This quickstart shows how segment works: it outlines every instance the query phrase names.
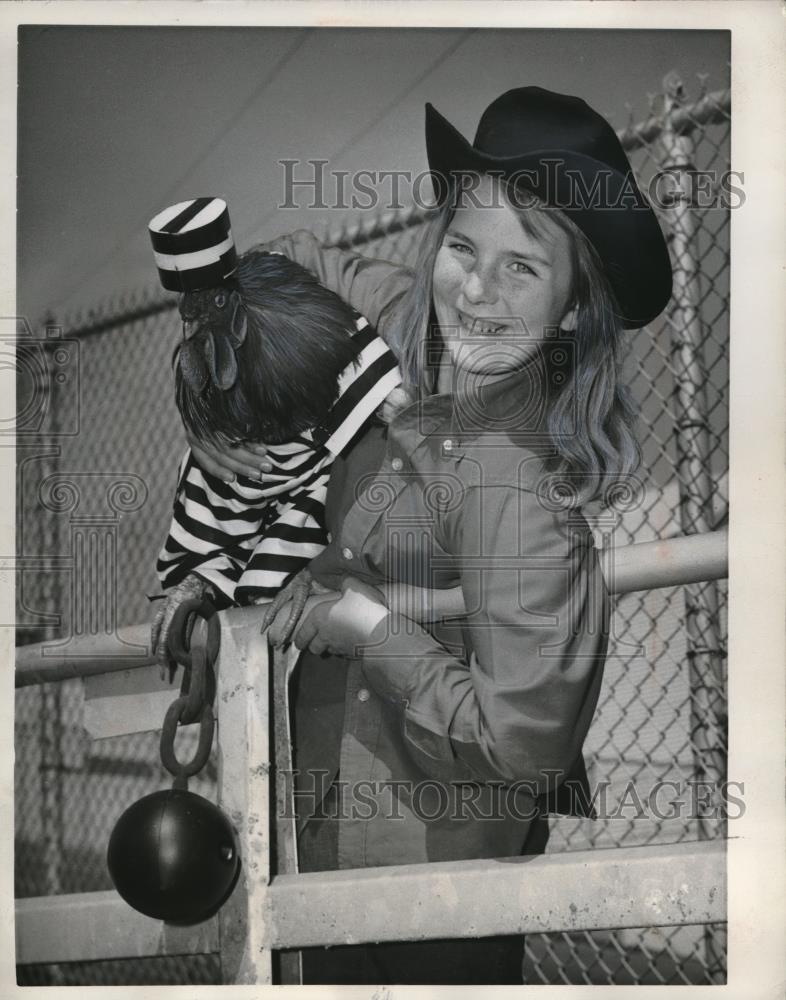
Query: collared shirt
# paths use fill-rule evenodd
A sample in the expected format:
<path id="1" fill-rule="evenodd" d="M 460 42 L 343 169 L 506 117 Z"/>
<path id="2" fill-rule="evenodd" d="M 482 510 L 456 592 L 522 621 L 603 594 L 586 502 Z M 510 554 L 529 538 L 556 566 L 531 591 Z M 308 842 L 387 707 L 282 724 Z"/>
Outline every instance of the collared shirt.
<path id="1" fill-rule="evenodd" d="M 309 429 L 291 441 L 269 447 L 266 457 L 273 467 L 261 483 L 242 476 L 229 484 L 199 469 L 188 449 L 181 464 L 169 532 L 158 559 L 157 568 L 164 589 L 174 586 L 189 573 L 196 573 L 213 585 L 222 605 L 247 603 L 255 598 L 272 598 L 287 581 L 321 551 L 327 541 L 324 523 L 324 504 L 331 463 L 350 445 L 401 378 L 394 357 L 364 317 L 357 316 L 355 333 L 356 357 L 339 377 L 337 397 L 322 427 Z"/>
<path id="2" fill-rule="evenodd" d="M 461 585 L 468 614 L 458 622 L 421 626 L 394 612 L 356 659 L 302 655 L 295 713 L 296 786 L 301 823 L 312 814 L 332 781 L 340 806 L 338 861 L 341 868 L 519 854 L 541 797 L 569 773 L 582 773 L 581 748 L 597 703 L 608 634 L 608 599 L 589 527 L 580 512 L 565 503 L 542 430 L 544 387 L 531 368 L 476 393 L 432 396 L 398 414 L 388 429 L 372 428 L 333 468 L 326 506 L 331 543 L 311 566 L 323 584 L 337 588 L 347 573 L 372 583 L 392 581 L 444 588 Z M 335 250 L 323 251 L 309 234 L 296 234 L 275 243 L 356 308 L 369 309 L 383 336 L 391 337 L 391 308 L 413 280 L 407 270 Z"/>
<path id="3" fill-rule="evenodd" d="M 607 642 L 608 601 L 590 530 L 582 515 L 556 497 L 548 450 L 534 425 L 529 443 L 519 434 L 489 432 L 450 396 L 433 396 L 401 412 L 387 431 L 375 430 L 334 470 L 327 516 L 335 532 L 330 545 L 311 565 L 323 584 L 337 588 L 346 573 L 372 583 L 396 581 L 420 587 L 462 587 L 467 613 L 459 623 L 422 626 L 393 613 L 379 629 L 374 644 L 341 667 L 335 658 L 303 657 L 297 736 L 297 767 L 322 771 L 327 782 L 337 775 L 343 817 L 339 827 L 339 862 L 342 867 L 515 854 L 525 840 L 538 798 L 575 770 L 598 697 Z M 529 389 L 528 381 L 519 377 L 502 382 L 487 398 L 488 412 L 499 412 Z M 299 776 L 303 807 L 312 776 Z"/>

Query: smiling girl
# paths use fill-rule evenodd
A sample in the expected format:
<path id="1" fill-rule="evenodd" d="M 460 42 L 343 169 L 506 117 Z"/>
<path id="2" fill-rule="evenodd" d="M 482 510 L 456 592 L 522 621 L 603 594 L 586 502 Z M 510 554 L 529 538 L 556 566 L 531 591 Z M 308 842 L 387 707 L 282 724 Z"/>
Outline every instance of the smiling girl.
<path id="1" fill-rule="evenodd" d="M 579 99 L 528 86 L 508 92 L 487 107 L 472 145 L 428 105 L 427 145 L 441 208 L 425 231 L 415 272 L 324 249 L 304 233 L 270 245 L 294 257 L 371 319 L 396 350 L 413 401 L 385 429 L 377 426 L 333 466 L 326 510 L 332 543 L 309 567 L 324 592 L 309 597 L 293 638 L 303 653 L 296 680 L 295 737 L 301 869 L 312 870 L 540 853 L 547 835 L 545 812 L 576 807 L 570 789 L 588 789 L 581 749 L 597 702 L 607 644 L 608 602 L 591 533 L 580 509 L 632 473 L 638 458 L 618 362 L 625 328 L 639 327 L 659 314 L 670 296 L 671 273 L 666 246 L 654 215 L 636 190 L 628 161 L 610 125 Z M 307 982 L 521 983 L 522 939 L 504 938 L 318 949 L 304 956 Z M 460 593 L 465 614 L 455 622 L 423 624 L 422 608 L 379 596 L 400 593 L 396 585 Z M 273 642 L 287 638 L 291 610 L 283 598 L 268 609 Z M 218 469 L 216 453 L 197 448 L 198 459 Z M 605 194 L 591 203 L 577 195 L 598 190 Z"/>

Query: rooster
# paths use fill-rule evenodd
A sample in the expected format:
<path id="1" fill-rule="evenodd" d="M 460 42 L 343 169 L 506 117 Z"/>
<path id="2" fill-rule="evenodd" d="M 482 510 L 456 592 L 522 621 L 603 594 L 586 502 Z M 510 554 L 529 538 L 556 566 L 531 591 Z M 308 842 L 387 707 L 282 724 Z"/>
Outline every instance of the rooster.
<path id="1" fill-rule="evenodd" d="M 321 285 L 311 273 L 282 255 L 252 250 L 241 257 L 232 280 L 223 286 L 182 293 L 179 301 L 184 337 L 175 352 L 176 401 L 186 427 L 196 438 L 216 442 L 257 441 L 277 445 L 311 428 L 321 427 L 337 397 L 339 376 L 358 353 L 352 337 L 356 330 L 356 313 L 336 295 Z"/>
<path id="2" fill-rule="evenodd" d="M 264 443 L 272 470 L 261 483 L 244 477 L 228 484 L 200 470 L 189 451 L 181 467 L 169 533 L 156 566 L 166 594 L 153 623 L 152 644 L 160 659 L 165 660 L 168 626 L 177 607 L 184 600 L 209 594 L 219 607 L 271 600 L 327 543 L 323 508 L 332 460 L 349 447 L 365 425 L 401 385 L 396 360 L 366 321 L 307 270 L 282 255 L 254 249 L 236 258 L 225 203 L 219 199 L 194 199 L 161 212 L 150 225 L 156 260 L 164 287 L 180 292 L 178 303 L 184 334 L 174 350 L 175 398 L 185 426 L 192 437 L 222 447 L 243 442 Z M 298 601 L 302 603 L 308 584 L 308 572 Z"/>

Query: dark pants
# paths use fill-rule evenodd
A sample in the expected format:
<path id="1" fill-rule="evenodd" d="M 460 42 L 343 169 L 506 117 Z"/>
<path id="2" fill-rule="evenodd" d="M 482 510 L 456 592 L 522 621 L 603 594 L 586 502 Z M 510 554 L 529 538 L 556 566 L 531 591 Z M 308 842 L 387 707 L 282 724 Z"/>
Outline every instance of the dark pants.
<path id="1" fill-rule="evenodd" d="M 524 937 L 517 935 L 454 940 L 440 939 L 425 941 L 309 948 L 302 951 L 303 979 L 304 984 L 419 984 L 424 985 L 521 984 Z M 338 821 L 316 816 L 306 824 L 299 839 L 300 871 L 333 870 L 337 868 L 337 843 Z M 532 824 L 522 855 L 543 854 L 548 838 L 548 821 L 541 815 Z"/>

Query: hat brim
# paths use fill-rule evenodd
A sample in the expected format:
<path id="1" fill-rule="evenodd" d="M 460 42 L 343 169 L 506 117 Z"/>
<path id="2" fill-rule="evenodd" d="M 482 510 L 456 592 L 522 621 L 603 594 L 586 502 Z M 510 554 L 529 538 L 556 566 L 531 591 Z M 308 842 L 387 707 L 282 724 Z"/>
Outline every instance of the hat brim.
<path id="1" fill-rule="evenodd" d="M 652 321 L 667 306 L 672 290 L 672 271 L 667 245 L 654 211 L 638 189 L 632 174 L 625 174 L 606 163 L 568 149 L 536 149 L 511 157 L 494 156 L 477 149 L 431 105 L 426 104 L 426 141 L 428 161 L 437 203 L 442 204 L 455 187 L 457 175 L 482 173 L 510 180 L 514 179 L 548 204 L 563 211 L 582 231 L 597 250 L 618 303 L 625 328 L 638 328 Z"/>

